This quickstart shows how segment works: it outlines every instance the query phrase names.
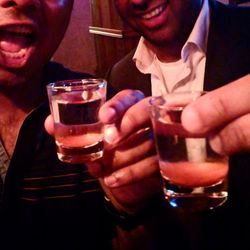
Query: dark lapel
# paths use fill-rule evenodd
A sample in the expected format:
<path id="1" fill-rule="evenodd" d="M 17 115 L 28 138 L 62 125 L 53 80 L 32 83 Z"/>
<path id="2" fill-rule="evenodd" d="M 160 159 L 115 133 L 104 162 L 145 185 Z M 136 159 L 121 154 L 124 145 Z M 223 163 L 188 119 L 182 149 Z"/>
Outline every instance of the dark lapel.
<path id="1" fill-rule="evenodd" d="M 210 0 L 211 12 L 211 23 L 208 40 L 207 57 L 204 85 L 205 90 L 211 90 L 217 88 L 238 78 L 250 72 L 250 30 L 250 9 L 243 8 L 241 9 L 237 9 L 233 7 L 226 6 L 212 0 Z"/>

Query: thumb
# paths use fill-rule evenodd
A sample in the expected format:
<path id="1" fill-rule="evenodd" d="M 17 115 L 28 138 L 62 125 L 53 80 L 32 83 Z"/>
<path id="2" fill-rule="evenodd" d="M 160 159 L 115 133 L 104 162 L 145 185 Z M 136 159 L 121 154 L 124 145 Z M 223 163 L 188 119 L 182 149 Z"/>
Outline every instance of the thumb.
<path id="1" fill-rule="evenodd" d="M 47 133 L 51 135 L 52 136 L 54 136 L 54 122 L 52 116 L 53 115 L 49 115 L 46 119 L 44 123 L 45 131 L 46 129 Z"/>

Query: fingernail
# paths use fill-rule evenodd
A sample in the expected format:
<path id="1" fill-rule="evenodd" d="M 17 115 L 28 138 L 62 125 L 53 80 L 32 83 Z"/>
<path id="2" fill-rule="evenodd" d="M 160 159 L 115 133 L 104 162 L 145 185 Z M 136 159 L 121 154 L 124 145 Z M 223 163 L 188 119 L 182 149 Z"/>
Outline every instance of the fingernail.
<path id="1" fill-rule="evenodd" d="M 119 137 L 119 133 L 116 126 L 114 125 L 106 125 L 104 128 L 104 139 L 107 143 L 112 144 L 113 144 L 118 141 Z"/>
<path id="2" fill-rule="evenodd" d="M 225 153 L 224 151 L 222 142 L 220 136 L 214 136 L 210 137 L 210 144 L 212 148 L 216 153 L 224 155 Z"/>
<path id="3" fill-rule="evenodd" d="M 117 179 L 118 178 L 114 175 L 110 175 L 110 176 L 104 178 L 104 182 L 106 185 L 106 186 L 110 187 L 114 187 L 118 186 Z"/>
<path id="4" fill-rule="evenodd" d="M 115 121 L 116 114 L 116 110 L 113 108 L 109 107 L 108 109 L 107 107 L 106 114 L 106 118 L 109 122 L 110 123 Z"/>
<path id="5" fill-rule="evenodd" d="M 205 125 L 201 124 L 201 120 L 200 120 L 199 116 L 196 111 L 193 107 L 193 104 L 191 104 L 186 108 L 185 108 L 183 113 L 182 114 L 182 123 L 185 129 L 186 129 L 190 132 L 194 133 L 201 132 L 201 130 L 204 130 L 204 126 Z"/>

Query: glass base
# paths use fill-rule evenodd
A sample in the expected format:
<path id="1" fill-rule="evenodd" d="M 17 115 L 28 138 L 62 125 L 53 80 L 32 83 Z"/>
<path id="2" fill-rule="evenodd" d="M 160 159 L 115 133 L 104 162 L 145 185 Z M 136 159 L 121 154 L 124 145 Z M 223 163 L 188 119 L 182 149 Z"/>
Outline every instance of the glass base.
<path id="1" fill-rule="evenodd" d="M 164 181 L 165 186 L 164 189 L 165 198 L 172 207 L 192 212 L 195 211 L 199 211 L 210 210 L 218 207 L 225 203 L 228 197 L 228 194 L 225 182 L 220 182 L 215 185 L 207 187 L 186 188 L 182 188 L 174 185 L 170 185 L 170 183 L 165 180 Z"/>
<path id="2" fill-rule="evenodd" d="M 57 153 L 59 160 L 69 163 L 76 164 L 88 162 L 96 160 L 102 157 L 103 155 L 103 142 L 101 141 L 87 147 L 70 147 L 72 148 L 61 146 L 63 145 L 58 146 L 57 144 Z"/>

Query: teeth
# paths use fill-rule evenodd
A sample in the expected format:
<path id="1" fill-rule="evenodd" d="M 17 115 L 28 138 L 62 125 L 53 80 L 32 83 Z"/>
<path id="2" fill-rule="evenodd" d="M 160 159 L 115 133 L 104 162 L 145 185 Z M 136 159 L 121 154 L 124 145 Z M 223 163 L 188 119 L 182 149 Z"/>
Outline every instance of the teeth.
<path id="1" fill-rule="evenodd" d="M 24 48 L 19 51 L 14 53 L 12 52 L 2 51 L 1 49 L 1 53 L 6 57 L 13 59 L 19 59 L 23 58 L 25 54 L 27 49 Z"/>
<path id="2" fill-rule="evenodd" d="M 152 11 L 151 12 L 144 15 L 143 16 L 144 19 L 148 19 L 147 20 L 157 16 L 162 13 L 163 9 L 164 10 L 163 6 L 161 6 L 157 8 Z"/>
<path id="3" fill-rule="evenodd" d="M 12 26 L 8 27 L 4 30 L 11 32 L 26 34 L 31 34 L 32 32 L 32 31 L 31 27 L 23 26 Z"/>

